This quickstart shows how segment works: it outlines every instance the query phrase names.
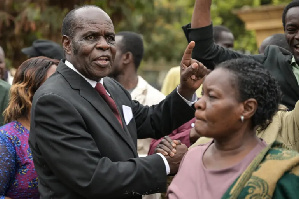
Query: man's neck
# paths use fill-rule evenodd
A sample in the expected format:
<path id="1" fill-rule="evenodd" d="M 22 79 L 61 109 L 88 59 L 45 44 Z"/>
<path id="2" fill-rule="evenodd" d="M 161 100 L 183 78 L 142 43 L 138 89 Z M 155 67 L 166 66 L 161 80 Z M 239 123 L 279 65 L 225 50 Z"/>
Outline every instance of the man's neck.
<path id="1" fill-rule="evenodd" d="M 137 86 L 138 82 L 138 75 L 136 73 L 132 73 L 128 75 L 120 75 L 115 78 L 126 90 L 132 90 Z"/>

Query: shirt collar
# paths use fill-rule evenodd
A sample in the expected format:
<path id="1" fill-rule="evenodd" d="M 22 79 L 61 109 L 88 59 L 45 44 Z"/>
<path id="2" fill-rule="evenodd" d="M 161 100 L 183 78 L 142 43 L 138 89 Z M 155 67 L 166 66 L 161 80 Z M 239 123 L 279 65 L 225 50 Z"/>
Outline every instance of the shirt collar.
<path id="1" fill-rule="evenodd" d="M 293 56 L 291 61 L 291 65 L 296 68 L 299 69 L 299 67 L 294 56 Z"/>
<path id="2" fill-rule="evenodd" d="M 96 84 L 99 83 L 95 81 L 87 78 L 80 73 L 73 65 L 73 64 L 66 60 L 65 59 L 65 64 L 71 69 L 77 73 L 81 76 L 94 88 L 96 87 Z M 101 78 L 99 82 L 100 83 L 103 85 L 103 78 Z"/>

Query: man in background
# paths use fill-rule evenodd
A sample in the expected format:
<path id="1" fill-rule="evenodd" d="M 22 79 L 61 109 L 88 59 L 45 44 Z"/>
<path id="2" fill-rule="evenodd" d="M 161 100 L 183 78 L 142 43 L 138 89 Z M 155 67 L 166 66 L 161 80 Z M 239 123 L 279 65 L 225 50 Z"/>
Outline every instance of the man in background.
<path id="1" fill-rule="evenodd" d="M 184 32 L 188 41 L 195 41 L 196 45 L 193 50 L 192 57 L 201 62 L 207 67 L 211 69 L 216 65 L 224 61 L 236 58 L 252 58 L 263 65 L 279 83 L 282 94 L 282 98 L 281 103 L 289 108 L 289 110 L 293 110 L 297 101 L 299 100 L 299 83 L 298 85 L 299 77 L 299 0 L 291 1 L 284 9 L 282 16 L 282 21 L 284 33 L 292 53 L 289 52 L 277 46 L 271 45 L 266 48 L 264 54 L 254 55 L 245 55 L 226 48 L 222 48 L 214 43 L 213 36 L 213 25 L 212 25 L 210 12 L 212 1 L 210 0 L 195 0 L 194 12 L 193 13 L 191 23 L 183 27 Z"/>
<path id="2" fill-rule="evenodd" d="M 215 43 L 216 44 L 225 48 L 227 48 L 232 49 L 234 46 L 234 36 L 232 32 L 226 27 L 221 25 L 218 25 L 213 27 L 213 35 Z"/>
<path id="3" fill-rule="evenodd" d="M 5 54 L 3 49 L 0 45 L 0 79 L 6 81 L 7 79 L 6 63 L 5 62 Z"/>
<path id="4" fill-rule="evenodd" d="M 149 106 L 157 104 L 165 98 L 163 94 L 152 86 L 140 76 L 139 76 L 137 72 L 143 57 L 144 49 L 142 36 L 136 33 L 127 31 L 123 31 L 116 34 L 115 40 L 116 42 L 116 48 L 117 50 L 115 58 L 112 69 L 112 71 L 109 76 L 113 78 L 119 82 L 131 95 L 132 99 L 137 101 L 144 105 L 148 105 Z M 151 139 L 147 138 L 148 139 L 138 139 L 137 148 L 139 156 L 146 156 L 148 152 Z"/>
<path id="5" fill-rule="evenodd" d="M 137 74 L 138 69 L 142 60 L 144 51 L 143 42 L 142 36 L 136 33 L 127 31 L 123 31 L 116 34 L 115 38 L 116 44 L 116 54 L 112 69 L 112 71 L 109 76 L 113 78 L 119 82 L 130 94 L 133 100 L 137 101 L 144 105 L 148 105 L 149 106 L 157 104 L 166 97 L 159 91 L 153 87 L 145 80 Z M 149 150 L 151 138 L 147 138 L 145 139 L 138 139 L 137 144 L 137 151 L 139 156 L 142 157 L 146 156 Z M 143 199 L 160 199 L 160 193 L 155 194 L 147 195 L 143 195 Z"/>
<path id="6" fill-rule="evenodd" d="M 9 84 L 1 79 L 0 80 L 0 126 L 4 125 L 4 120 L 3 111 L 7 108 L 9 99 L 10 84 Z"/>
<path id="7" fill-rule="evenodd" d="M 5 81 L 7 78 L 7 74 L 5 62 L 5 55 L 3 50 L 1 46 L 0 47 L 0 126 L 4 125 L 4 119 L 3 112 L 6 108 L 8 106 L 9 96 L 10 84 Z"/>
<path id="8" fill-rule="evenodd" d="M 227 27 L 220 25 L 213 27 L 213 36 L 215 43 L 216 44 L 225 48 L 233 49 L 234 45 L 234 35 Z M 163 82 L 162 88 L 161 91 L 164 95 L 168 95 L 170 93 L 176 88 L 180 81 L 179 76 L 180 78 L 180 68 L 181 67 L 177 66 L 176 67 L 172 67 L 168 72 Z M 200 97 L 201 95 L 201 86 L 196 92 L 197 96 Z"/>

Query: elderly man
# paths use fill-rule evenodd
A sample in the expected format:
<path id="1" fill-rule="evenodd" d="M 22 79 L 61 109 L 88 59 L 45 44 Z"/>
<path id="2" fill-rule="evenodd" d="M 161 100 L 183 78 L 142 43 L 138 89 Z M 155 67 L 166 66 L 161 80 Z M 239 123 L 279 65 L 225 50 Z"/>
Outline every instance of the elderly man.
<path id="1" fill-rule="evenodd" d="M 109 15 L 97 6 L 83 6 L 69 12 L 64 19 L 62 27 L 62 39 L 66 60 L 60 62 L 56 73 L 43 84 L 36 93 L 33 99 L 31 114 L 31 129 L 29 141 L 39 181 L 39 190 L 42 198 L 64 198 L 68 199 L 85 198 L 141 198 L 141 195 L 165 191 L 167 175 L 176 173 L 181 159 L 187 148 L 183 145 L 177 145 L 174 157 L 166 157 L 161 154 L 156 154 L 145 157 L 139 159 L 136 149 L 137 138 L 158 138 L 167 134 L 193 117 L 195 109 L 191 106 L 196 99 L 195 91 L 201 83 L 203 75 L 208 71 L 203 65 L 191 59 L 191 53 L 194 46 L 193 41 L 189 44 L 182 59 L 182 80 L 180 85 L 159 105 L 148 107 L 131 100 L 130 94 L 119 84 L 114 80 L 106 76 L 110 73 L 116 51 L 114 27 Z"/>

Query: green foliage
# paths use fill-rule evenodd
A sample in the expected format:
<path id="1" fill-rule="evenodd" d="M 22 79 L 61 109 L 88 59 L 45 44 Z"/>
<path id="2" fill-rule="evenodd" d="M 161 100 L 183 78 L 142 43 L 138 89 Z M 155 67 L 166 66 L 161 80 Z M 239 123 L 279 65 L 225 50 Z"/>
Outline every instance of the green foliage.
<path id="1" fill-rule="evenodd" d="M 32 41 L 39 38 L 49 39 L 60 43 L 60 29 L 63 17 L 72 8 L 86 4 L 93 4 L 98 6 L 105 10 L 111 17 L 114 23 L 116 32 L 121 31 L 136 31 L 144 36 L 145 52 L 144 61 L 154 61 L 164 59 L 169 62 L 179 62 L 187 43 L 186 39 L 180 26 L 190 23 L 195 0 L 132 0 L 128 1 L 118 0 L 66 0 L 62 1 L 56 0 L 6 0 L 5 4 L 0 2 L 0 7 L 4 7 L 0 12 L 0 44 L 4 49 L 14 68 L 27 58 L 20 52 L 21 48 L 31 45 Z M 236 39 L 235 44 L 235 49 L 255 53 L 257 52 L 255 33 L 251 31 L 246 31 L 243 23 L 232 11 L 246 6 L 255 7 L 267 4 L 271 4 L 275 5 L 288 3 L 290 0 L 231 0 L 225 1 L 213 0 L 212 9 L 212 20 L 215 25 L 224 25 L 231 29 Z"/>

